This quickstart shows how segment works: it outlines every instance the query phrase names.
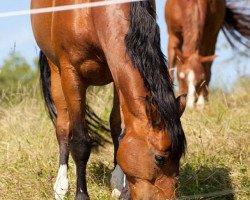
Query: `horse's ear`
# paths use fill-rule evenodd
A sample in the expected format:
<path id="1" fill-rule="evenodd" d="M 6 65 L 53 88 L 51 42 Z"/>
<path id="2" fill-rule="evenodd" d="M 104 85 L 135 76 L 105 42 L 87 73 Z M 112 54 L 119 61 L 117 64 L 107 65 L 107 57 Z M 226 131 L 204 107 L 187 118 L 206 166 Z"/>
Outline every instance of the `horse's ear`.
<path id="1" fill-rule="evenodd" d="M 185 94 L 184 94 L 180 95 L 180 96 L 176 98 L 177 105 L 179 110 L 179 117 L 181 117 L 185 109 L 186 105 L 186 96 L 188 95 Z"/>
<path id="2" fill-rule="evenodd" d="M 185 58 L 183 54 L 179 48 L 175 48 L 176 56 L 177 60 L 182 64 L 184 63 Z"/>
<path id="3" fill-rule="evenodd" d="M 203 63 L 207 62 L 211 62 L 218 56 L 214 54 L 215 55 L 205 56 L 201 56 L 201 62 Z"/>

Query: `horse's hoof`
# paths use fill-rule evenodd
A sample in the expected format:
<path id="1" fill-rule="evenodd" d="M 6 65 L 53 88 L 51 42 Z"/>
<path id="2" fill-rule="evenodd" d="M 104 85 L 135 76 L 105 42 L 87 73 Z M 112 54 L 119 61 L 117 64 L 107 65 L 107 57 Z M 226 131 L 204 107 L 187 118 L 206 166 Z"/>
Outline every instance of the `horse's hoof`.
<path id="1" fill-rule="evenodd" d="M 65 176 L 60 176 L 60 173 L 59 176 L 58 176 L 56 181 L 54 185 L 55 199 L 58 200 L 63 200 L 65 197 L 68 191 L 69 185 L 69 181 L 67 177 Z"/>
<path id="2" fill-rule="evenodd" d="M 113 190 L 111 194 L 111 197 L 116 199 L 120 197 L 121 193 L 122 192 L 118 189 L 117 188 L 113 189 Z"/>
<path id="3" fill-rule="evenodd" d="M 117 191 L 121 192 L 121 191 L 124 186 L 124 176 L 125 176 L 122 170 L 119 165 L 116 165 L 116 166 L 113 172 L 112 173 L 111 179 L 110 181 L 112 190 L 113 188 L 114 193 L 117 193 Z"/>
<path id="4" fill-rule="evenodd" d="M 121 194 L 119 198 L 119 200 L 131 200 L 131 195 L 128 187 L 124 187 L 121 192 Z"/>
<path id="5" fill-rule="evenodd" d="M 89 196 L 86 194 L 82 193 L 78 193 L 77 195 L 76 193 L 75 200 L 90 200 Z"/>

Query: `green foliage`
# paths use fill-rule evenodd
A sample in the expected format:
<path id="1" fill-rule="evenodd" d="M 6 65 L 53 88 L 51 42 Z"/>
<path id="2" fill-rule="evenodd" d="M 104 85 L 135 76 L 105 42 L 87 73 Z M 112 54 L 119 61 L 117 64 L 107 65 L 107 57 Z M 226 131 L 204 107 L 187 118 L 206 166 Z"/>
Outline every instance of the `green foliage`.
<path id="1" fill-rule="evenodd" d="M 4 61 L 2 66 L 0 66 L 0 94 L 5 93 L 9 94 L 11 90 L 11 92 L 16 92 L 21 87 L 26 87 L 30 88 L 37 82 L 38 78 L 38 72 L 36 67 L 36 69 L 32 69 L 31 67 L 25 59 L 25 58 L 20 55 L 20 54 L 13 51 L 9 55 Z"/>

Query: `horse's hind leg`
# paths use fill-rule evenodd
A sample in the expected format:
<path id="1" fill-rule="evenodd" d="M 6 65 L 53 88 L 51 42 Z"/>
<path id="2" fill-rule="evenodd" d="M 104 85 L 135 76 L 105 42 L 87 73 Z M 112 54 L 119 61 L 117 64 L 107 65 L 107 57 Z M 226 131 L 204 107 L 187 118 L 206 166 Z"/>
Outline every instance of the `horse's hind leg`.
<path id="1" fill-rule="evenodd" d="M 59 145 L 59 168 L 58 173 L 55 184 L 54 185 L 55 199 L 63 199 L 68 191 L 69 186 L 69 182 L 67 173 L 68 169 L 69 147 L 68 148 L 69 134 L 69 117 L 65 100 L 61 85 L 61 78 L 57 67 L 55 66 L 50 62 L 49 63 L 51 71 L 51 91 L 53 100 L 56 107 L 57 112 L 56 127 L 56 132 L 57 138 Z"/>
<path id="2" fill-rule="evenodd" d="M 69 141 L 69 145 L 71 153 L 76 165 L 77 187 L 75 199 L 78 200 L 84 200 L 89 199 L 87 191 L 86 174 L 86 168 L 87 164 L 91 151 L 91 141 L 90 137 L 87 132 L 85 124 L 85 109 L 86 91 L 86 87 L 80 78 L 78 73 L 72 65 L 64 63 L 61 67 L 61 80 L 63 92 L 65 96 L 66 101 L 70 119 L 70 128 L 72 135 Z"/>

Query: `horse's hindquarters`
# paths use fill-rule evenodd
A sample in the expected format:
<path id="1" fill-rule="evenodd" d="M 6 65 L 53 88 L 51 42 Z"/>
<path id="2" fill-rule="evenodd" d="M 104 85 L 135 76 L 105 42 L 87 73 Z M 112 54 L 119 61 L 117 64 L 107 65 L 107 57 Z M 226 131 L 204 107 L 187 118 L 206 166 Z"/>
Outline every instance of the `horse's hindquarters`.
<path id="1" fill-rule="evenodd" d="M 87 85 L 104 85 L 112 82 L 112 77 L 106 61 L 106 59 L 102 49 L 99 43 L 99 40 L 92 22 L 91 8 L 85 8 L 83 9 L 78 9 L 58 12 L 35 15 L 31 16 L 33 30 L 35 38 L 40 48 L 49 60 L 59 68 L 63 68 L 65 66 L 73 66 L 72 70 L 75 70 Z M 51 1 L 41 1 L 33 0 L 31 6 L 33 8 L 38 8 L 63 5 L 63 2 L 56 0 L 52 6 Z"/>

